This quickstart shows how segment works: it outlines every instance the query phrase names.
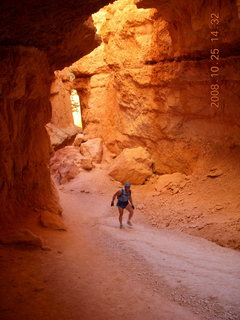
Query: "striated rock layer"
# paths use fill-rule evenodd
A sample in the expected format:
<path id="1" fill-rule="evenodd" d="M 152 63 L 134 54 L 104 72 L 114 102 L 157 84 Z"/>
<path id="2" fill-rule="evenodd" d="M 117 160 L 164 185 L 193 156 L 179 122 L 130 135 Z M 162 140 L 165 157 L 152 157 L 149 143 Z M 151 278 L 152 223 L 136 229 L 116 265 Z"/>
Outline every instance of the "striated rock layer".
<path id="1" fill-rule="evenodd" d="M 70 67 L 76 76 L 74 85 L 81 98 L 83 114 L 84 132 L 91 137 L 101 137 L 109 150 L 118 155 L 124 148 L 145 147 L 151 154 L 154 161 L 154 173 L 165 173 L 180 172 L 188 174 L 201 166 L 206 157 L 221 157 L 223 153 L 228 153 L 230 148 L 240 148 L 240 110 L 238 106 L 239 100 L 240 69 L 239 58 L 239 36 L 240 21 L 238 17 L 236 3 L 228 1 L 211 1 L 205 5 L 201 0 L 189 3 L 185 1 L 138 1 L 138 7 L 159 9 L 138 9 L 132 0 L 119 0 L 99 11 L 93 18 L 102 40 L 102 45 Z M 210 67 L 214 65 L 210 57 L 210 48 L 217 48 L 220 53 L 218 83 L 220 101 L 218 105 L 211 105 L 210 89 L 213 82 L 210 73 Z M 211 13 L 219 14 L 219 40 L 210 42 L 211 25 Z"/>
<path id="2" fill-rule="evenodd" d="M 0 74 L 0 199 L 1 206 L 0 211 L 0 223 L 5 224 L 7 220 L 11 221 L 32 209 L 39 211 L 43 209 L 56 213 L 61 211 L 58 202 L 58 196 L 51 181 L 48 165 L 50 152 L 49 141 L 45 126 L 51 120 L 51 106 L 49 100 L 51 84 L 54 78 L 53 71 L 69 65 L 92 50 L 99 44 L 92 21 L 88 17 L 110 1 L 103 0 L 99 1 L 93 1 L 89 4 L 82 0 L 67 1 L 59 1 L 51 0 L 46 3 L 40 0 L 33 1 L 25 0 L 21 1 L 12 0 L 0 2 L 1 17 L 0 22 L 0 43 L 1 47 Z"/>

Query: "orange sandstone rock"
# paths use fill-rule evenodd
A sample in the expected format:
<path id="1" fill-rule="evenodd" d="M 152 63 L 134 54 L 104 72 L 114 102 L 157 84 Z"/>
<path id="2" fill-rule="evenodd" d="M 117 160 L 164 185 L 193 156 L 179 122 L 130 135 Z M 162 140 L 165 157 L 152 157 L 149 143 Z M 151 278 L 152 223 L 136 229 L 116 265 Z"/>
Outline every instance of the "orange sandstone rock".
<path id="1" fill-rule="evenodd" d="M 220 108 L 211 107 L 210 93 L 211 77 L 209 71 L 211 62 L 209 51 L 211 44 L 209 40 L 211 7 L 202 7 L 201 1 L 195 1 L 189 5 L 183 1 L 176 2 L 172 1 L 166 6 L 163 1 L 143 0 L 138 2 L 137 6 L 132 1 L 120 0 L 105 7 L 92 17 L 102 40 L 101 48 L 97 48 L 87 56 L 73 64 L 71 68 L 76 76 L 74 87 L 78 90 L 82 102 L 84 125 L 84 132 L 92 138 L 101 137 L 109 150 L 117 155 L 125 148 L 144 146 L 151 153 L 154 163 L 154 171 L 159 174 L 179 172 L 186 174 L 190 174 L 221 149 L 223 154 L 227 154 L 231 146 L 240 146 L 238 93 L 240 64 L 234 56 L 238 51 L 236 31 L 240 27 L 237 15 L 233 18 L 230 9 L 237 13 L 236 3 L 220 8 L 221 28 L 231 30 L 229 37 L 224 30 L 218 44 L 219 52 L 225 52 L 225 57 L 221 56 L 221 72 L 218 82 L 220 88 Z M 136 6 L 150 8 L 158 8 L 158 13 L 155 9 L 138 10 Z"/>
<path id="2" fill-rule="evenodd" d="M 152 175 L 152 167 L 153 161 L 152 163 L 151 157 L 147 150 L 141 147 L 136 148 L 128 148 L 123 150 L 119 156 L 115 159 L 110 167 L 109 174 L 112 177 L 116 180 L 123 183 L 142 184 L 148 178 Z"/>
<path id="3" fill-rule="evenodd" d="M 0 135 L 1 139 L 0 158 L 0 225 L 5 224 L 8 219 L 11 223 L 21 215 L 21 210 L 27 208 L 45 209 L 57 213 L 61 211 L 56 190 L 52 184 L 48 166 L 50 154 L 49 138 L 44 126 L 51 121 L 51 105 L 49 101 L 51 84 L 54 79 L 53 72 L 70 65 L 76 60 L 92 51 L 100 43 L 100 39 L 96 35 L 90 15 L 110 1 L 104 0 L 93 0 L 90 5 L 86 5 L 86 1 L 81 0 L 59 3 L 54 0 L 49 0 L 44 6 L 41 0 L 36 0 L 33 5 L 26 0 L 20 1 L 11 0 L 0 2 L 1 17 L 0 28 L 1 59 L 0 64 L 1 73 L 0 82 L 1 105 L 0 110 Z M 24 15 L 18 14 L 23 8 L 27 8 Z"/>
<path id="4" fill-rule="evenodd" d="M 81 144 L 80 149 L 81 154 L 86 157 L 91 158 L 92 158 L 92 161 L 96 163 L 101 163 L 103 155 L 103 144 L 102 139 L 98 138 L 94 138 L 96 139 L 91 139 Z"/>
<path id="5" fill-rule="evenodd" d="M 84 140 L 84 135 L 80 133 L 78 134 L 77 135 L 74 140 L 73 145 L 77 147 L 80 147 L 81 144 Z"/>
<path id="6" fill-rule="evenodd" d="M 64 68 L 63 70 L 54 72 L 55 78 L 51 86 L 50 100 L 52 107 L 52 114 L 51 123 L 55 125 L 56 127 L 61 128 L 65 128 L 69 127 L 73 125 L 73 120 L 71 104 L 70 98 L 72 87 L 72 82 L 68 68 Z"/>

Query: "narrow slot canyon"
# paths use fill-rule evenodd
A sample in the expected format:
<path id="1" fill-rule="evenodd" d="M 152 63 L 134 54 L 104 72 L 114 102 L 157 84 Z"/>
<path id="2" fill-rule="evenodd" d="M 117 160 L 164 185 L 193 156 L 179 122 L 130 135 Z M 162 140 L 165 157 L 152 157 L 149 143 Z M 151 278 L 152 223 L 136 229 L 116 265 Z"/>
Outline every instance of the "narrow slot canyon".
<path id="1" fill-rule="evenodd" d="M 158 0 L 72 0 L 24 1 L 9 0 L 0 3 L 0 101 L 0 298 L 0 319 L 5 320 L 121 320 L 240 320 L 240 111 L 239 107 L 240 79 L 240 4 L 238 0 L 198 0 L 194 1 Z M 119 216 L 121 200 L 127 196 L 128 203 L 121 220 Z"/>

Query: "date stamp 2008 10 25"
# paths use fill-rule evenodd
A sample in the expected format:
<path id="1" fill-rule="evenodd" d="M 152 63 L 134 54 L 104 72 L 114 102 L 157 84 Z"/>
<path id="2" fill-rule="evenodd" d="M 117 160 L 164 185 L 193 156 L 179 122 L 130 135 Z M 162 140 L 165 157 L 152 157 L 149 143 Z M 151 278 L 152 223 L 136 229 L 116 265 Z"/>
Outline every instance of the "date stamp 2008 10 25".
<path id="1" fill-rule="evenodd" d="M 218 83 L 219 77 L 220 65 L 219 67 L 220 57 L 220 52 L 218 48 L 219 34 L 219 24 L 220 22 L 219 17 L 219 13 L 211 13 L 210 18 L 210 22 L 211 26 L 210 33 L 211 44 L 210 53 L 210 73 L 211 77 L 210 92 L 211 107 L 218 108 L 219 108 L 220 104 L 220 99 L 219 95 L 220 91 L 220 87 Z"/>

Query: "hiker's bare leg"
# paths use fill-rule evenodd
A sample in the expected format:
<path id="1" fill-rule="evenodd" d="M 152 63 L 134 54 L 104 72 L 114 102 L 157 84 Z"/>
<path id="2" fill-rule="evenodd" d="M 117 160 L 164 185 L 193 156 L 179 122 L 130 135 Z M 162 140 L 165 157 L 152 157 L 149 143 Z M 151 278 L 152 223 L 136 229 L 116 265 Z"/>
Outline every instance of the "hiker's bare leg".
<path id="1" fill-rule="evenodd" d="M 118 207 L 119 214 L 119 218 L 120 228 L 124 225 L 122 225 L 123 211 L 123 208 Z"/>
<path id="2" fill-rule="evenodd" d="M 127 222 L 130 226 L 131 224 L 131 219 L 134 213 L 134 211 L 131 205 L 129 203 L 126 208 L 127 209 L 129 213 L 128 222 Z"/>

